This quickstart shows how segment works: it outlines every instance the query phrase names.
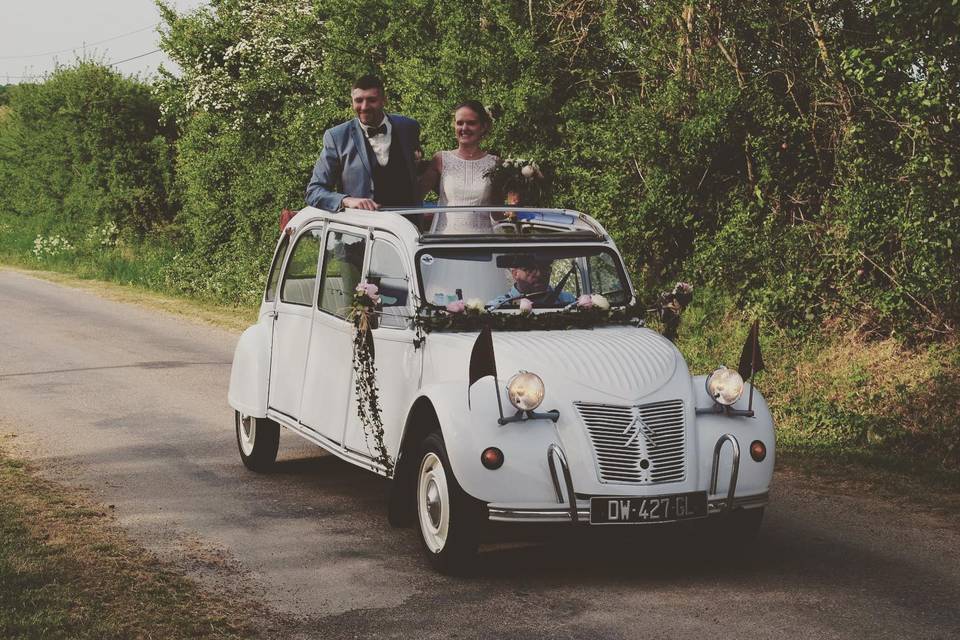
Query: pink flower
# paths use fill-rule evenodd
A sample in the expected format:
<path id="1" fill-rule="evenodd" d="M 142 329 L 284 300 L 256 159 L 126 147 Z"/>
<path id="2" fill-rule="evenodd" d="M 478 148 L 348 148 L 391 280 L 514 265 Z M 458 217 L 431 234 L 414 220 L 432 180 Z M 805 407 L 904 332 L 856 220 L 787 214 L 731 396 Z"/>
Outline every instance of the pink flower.
<path id="1" fill-rule="evenodd" d="M 364 281 L 357 285 L 355 291 L 359 294 L 367 296 L 375 304 L 379 304 L 380 299 L 378 293 L 378 289 L 377 285 L 370 283 Z"/>
<path id="2" fill-rule="evenodd" d="M 457 300 L 446 305 L 446 310 L 451 313 L 463 313 L 466 306 L 464 300 Z"/>
<path id="3" fill-rule="evenodd" d="M 586 309 L 593 308 L 594 302 L 591 295 L 587 294 L 583 294 L 577 299 L 576 303 L 579 308 Z"/>
<path id="4" fill-rule="evenodd" d="M 526 298 L 521 298 L 518 303 L 519 305 L 519 310 L 521 314 L 528 314 L 532 312 L 533 308 L 533 303 L 530 299 Z"/>

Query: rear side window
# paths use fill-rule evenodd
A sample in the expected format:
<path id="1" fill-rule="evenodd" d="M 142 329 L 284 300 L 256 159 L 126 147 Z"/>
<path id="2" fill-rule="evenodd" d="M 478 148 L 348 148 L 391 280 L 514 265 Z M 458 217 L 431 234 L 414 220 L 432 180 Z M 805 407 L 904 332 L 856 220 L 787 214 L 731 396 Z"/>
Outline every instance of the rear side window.
<path id="1" fill-rule="evenodd" d="M 323 276 L 318 303 L 320 309 L 340 317 L 346 317 L 350 309 L 355 288 L 360 282 L 363 267 L 365 244 L 365 238 L 336 231 L 329 231 L 323 259 Z"/>
<path id="2" fill-rule="evenodd" d="M 316 282 L 322 232 L 321 230 L 312 230 L 301 236 L 294 246 L 285 272 L 281 289 L 281 302 L 300 305 L 311 306 Z"/>
<path id="3" fill-rule="evenodd" d="M 264 301 L 270 302 L 274 300 L 276 296 L 279 280 L 281 267 L 289 249 L 290 243 L 289 236 L 285 234 L 277 251 L 268 276 L 267 285 Z"/>

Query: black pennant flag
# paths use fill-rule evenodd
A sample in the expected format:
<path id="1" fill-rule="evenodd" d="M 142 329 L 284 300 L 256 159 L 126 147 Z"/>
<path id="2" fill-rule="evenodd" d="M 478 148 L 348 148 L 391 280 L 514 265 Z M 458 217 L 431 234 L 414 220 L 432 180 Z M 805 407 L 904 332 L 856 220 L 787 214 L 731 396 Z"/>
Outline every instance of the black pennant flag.
<path id="1" fill-rule="evenodd" d="M 469 366 L 469 377 L 468 388 L 481 378 L 490 375 L 496 377 L 497 374 L 491 328 L 488 324 L 480 331 L 472 350 Z"/>
<path id="2" fill-rule="evenodd" d="M 738 368 L 738 372 L 745 381 L 749 379 L 752 375 L 764 369 L 764 365 L 759 342 L 759 320 L 755 320 L 751 328 L 740 357 Z"/>

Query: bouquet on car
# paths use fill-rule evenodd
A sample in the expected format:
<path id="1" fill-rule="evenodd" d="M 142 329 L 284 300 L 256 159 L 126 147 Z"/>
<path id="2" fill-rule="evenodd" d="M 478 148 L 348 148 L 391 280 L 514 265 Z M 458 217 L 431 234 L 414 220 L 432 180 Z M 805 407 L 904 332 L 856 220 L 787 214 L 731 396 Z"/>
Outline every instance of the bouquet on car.
<path id="1" fill-rule="evenodd" d="M 504 194 L 508 205 L 537 206 L 543 195 L 544 175 L 536 161 L 530 159 L 516 158 L 507 158 L 483 174 L 490 180 L 496 192 Z"/>

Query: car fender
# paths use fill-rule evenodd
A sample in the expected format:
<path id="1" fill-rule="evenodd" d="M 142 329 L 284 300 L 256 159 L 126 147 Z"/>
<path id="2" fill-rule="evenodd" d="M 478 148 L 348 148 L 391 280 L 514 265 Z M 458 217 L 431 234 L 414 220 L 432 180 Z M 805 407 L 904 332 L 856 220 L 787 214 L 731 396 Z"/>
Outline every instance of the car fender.
<path id="1" fill-rule="evenodd" d="M 696 428 L 701 478 L 710 482 L 715 446 L 726 433 L 736 438 L 740 449 L 739 468 L 735 494 L 739 496 L 750 496 L 767 492 L 771 484 L 775 460 L 775 435 L 773 419 L 767 403 L 759 391 L 754 390 L 752 405 L 754 417 L 730 416 L 720 413 L 701 413 L 696 416 Z M 731 444 L 725 442 L 722 447 L 718 472 L 717 495 L 726 495 L 729 488 L 733 457 Z M 714 406 L 714 402 L 707 393 L 705 387 L 706 376 L 701 375 L 690 378 L 695 406 L 701 410 Z M 751 442 L 760 440 L 766 447 L 766 457 L 760 462 L 753 460 L 750 454 Z M 748 408 L 751 383 L 747 382 L 741 397 L 732 408 L 743 410 Z"/>
<path id="2" fill-rule="evenodd" d="M 493 390 L 494 384 L 492 377 L 476 382 L 470 390 L 471 401 L 468 405 L 466 382 L 448 382 L 422 387 L 420 397 L 427 397 L 432 404 L 436 413 L 454 475 L 465 492 L 477 499 L 486 502 L 546 502 L 557 500 L 548 465 L 547 450 L 551 444 L 561 444 L 554 425 L 549 419 L 538 419 L 504 425 L 498 425 L 499 414 Z M 486 469 L 481 462 L 481 454 L 487 447 L 497 447 L 504 453 L 504 463 L 498 470 Z M 508 416 L 515 411 L 502 393 L 501 402 Z"/>
<path id="3" fill-rule="evenodd" d="M 243 332 L 235 349 L 231 372 L 228 399 L 230 406 L 244 414 L 259 418 L 266 417 L 270 367 L 271 323 L 261 322 L 250 327 Z"/>

